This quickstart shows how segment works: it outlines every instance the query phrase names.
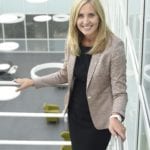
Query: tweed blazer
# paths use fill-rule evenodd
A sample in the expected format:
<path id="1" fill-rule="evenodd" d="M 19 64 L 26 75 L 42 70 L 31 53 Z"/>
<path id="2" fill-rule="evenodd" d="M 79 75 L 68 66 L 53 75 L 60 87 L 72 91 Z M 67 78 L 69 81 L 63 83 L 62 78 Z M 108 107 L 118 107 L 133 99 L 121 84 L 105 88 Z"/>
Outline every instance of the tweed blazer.
<path id="1" fill-rule="evenodd" d="M 125 110 L 127 101 L 126 82 L 126 57 L 123 42 L 119 38 L 112 34 L 104 51 L 100 53 L 92 55 L 87 77 L 86 92 L 89 109 L 92 120 L 94 125 L 96 129 L 103 129 L 108 128 L 109 118 L 112 113 L 116 112 L 124 116 L 125 114 Z M 76 57 L 70 54 L 68 49 L 66 49 L 65 54 L 65 58 L 64 65 L 63 69 L 49 75 L 44 76 L 34 80 L 35 87 L 38 88 L 46 86 L 53 86 L 59 84 L 68 83 L 68 90 L 66 94 L 64 102 L 65 102 L 65 111 L 67 111 L 68 104 L 70 99 L 70 94 L 72 90 L 74 80 L 73 79 L 73 74 Z"/>

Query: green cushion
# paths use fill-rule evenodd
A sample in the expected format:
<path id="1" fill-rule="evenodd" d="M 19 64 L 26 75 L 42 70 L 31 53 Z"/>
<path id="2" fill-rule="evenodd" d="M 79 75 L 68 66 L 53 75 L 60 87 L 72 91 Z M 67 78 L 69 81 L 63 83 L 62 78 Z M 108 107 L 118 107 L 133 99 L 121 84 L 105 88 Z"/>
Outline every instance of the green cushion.
<path id="1" fill-rule="evenodd" d="M 63 139 L 67 141 L 70 141 L 70 135 L 69 131 L 62 131 L 60 134 Z"/>
<path id="2" fill-rule="evenodd" d="M 59 113 L 60 111 L 60 109 L 58 105 L 45 103 L 43 106 L 44 112 L 47 113 Z M 47 118 L 47 122 L 55 123 L 59 121 L 59 118 L 57 117 L 47 117 L 46 120 Z"/>
<path id="3" fill-rule="evenodd" d="M 70 141 L 70 134 L 68 130 L 64 131 L 63 130 L 60 134 L 62 138 L 66 141 Z M 61 150 L 72 150 L 72 147 L 70 145 L 68 146 L 63 145 L 61 148 Z"/>
<path id="4" fill-rule="evenodd" d="M 71 146 L 63 146 L 62 145 L 61 150 L 72 150 Z"/>
<path id="5" fill-rule="evenodd" d="M 60 109 L 58 105 L 53 104 L 49 104 L 45 103 L 43 106 L 44 111 L 54 110 L 58 110 L 59 112 Z"/>

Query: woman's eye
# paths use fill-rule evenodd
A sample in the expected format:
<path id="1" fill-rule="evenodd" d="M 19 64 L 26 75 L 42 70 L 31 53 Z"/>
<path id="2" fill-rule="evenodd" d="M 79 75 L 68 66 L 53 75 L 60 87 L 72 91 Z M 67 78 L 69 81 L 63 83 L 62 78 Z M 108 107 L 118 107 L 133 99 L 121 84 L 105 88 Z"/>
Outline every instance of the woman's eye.
<path id="1" fill-rule="evenodd" d="M 79 13 L 78 18 L 82 18 L 83 16 L 84 15 L 80 14 Z"/>
<path id="2" fill-rule="evenodd" d="M 89 16 L 90 17 L 94 17 L 96 15 L 94 13 L 90 13 Z"/>
<path id="3" fill-rule="evenodd" d="M 93 14 L 95 13 L 90 13 L 86 15 L 82 14 L 80 14 L 79 13 L 78 18 L 82 18 L 86 17 L 91 18 L 97 15 Z"/>

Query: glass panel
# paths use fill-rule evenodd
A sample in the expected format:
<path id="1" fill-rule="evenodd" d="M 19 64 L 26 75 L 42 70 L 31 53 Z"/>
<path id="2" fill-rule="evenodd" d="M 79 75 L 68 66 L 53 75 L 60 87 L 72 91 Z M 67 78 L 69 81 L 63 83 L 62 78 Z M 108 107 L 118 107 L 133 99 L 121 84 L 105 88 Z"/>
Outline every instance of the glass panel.
<path id="1" fill-rule="evenodd" d="M 146 1 L 146 7 L 145 20 L 145 24 L 144 29 L 145 27 L 144 40 L 144 48 L 143 59 L 144 57 L 143 62 L 144 60 L 143 65 L 143 84 L 146 96 L 147 101 L 147 105 L 149 109 L 149 113 L 150 111 L 150 91 L 149 93 L 150 89 L 150 7 L 149 9 L 150 5 L 150 1 Z"/>
<path id="2" fill-rule="evenodd" d="M 145 123 L 144 115 L 143 114 L 143 110 L 141 106 L 140 117 L 139 131 L 138 140 L 138 150 L 149 150 L 150 148 L 150 141 L 148 135 L 149 137 L 149 135 L 146 130 Z"/>
<path id="3" fill-rule="evenodd" d="M 52 51 L 64 51 L 65 43 L 65 39 L 60 39 L 56 40 L 50 40 L 49 43 L 49 50 Z"/>
<path id="4" fill-rule="evenodd" d="M 3 37 L 2 30 L 2 24 L 0 24 L 0 39 L 4 38 Z"/>
<path id="5" fill-rule="evenodd" d="M 44 88 L 37 90 L 36 91 L 33 87 L 32 89 L 23 91 L 17 98 L 13 99 L 10 101 L 0 101 L 0 111 L 3 112 L 37 112 L 42 113 L 43 111 L 43 104 L 46 103 L 50 103 L 59 105 L 61 112 L 63 109 L 63 103 L 64 103 L 63 99 L 67 89 L 66 88 L 62 89 L 61 89 L 54 87 L 46 87 L 48 88 Z M 31 77 L 30 73 L 33 68 L 34 67 L 41 64 L 45 63 L 56 62 L 62 62 L 64 55 L 63 53 L 6 53 L 1 53 L 0 56 L 0 61 L 4 60 L 4 62 L 11 62 L 11 64 L 19 66 L 15 74 L 8 74 L 6 70 L 4 74 L 0 74 L 0 80 L 4 80 L 7 81 L 11 79 L 12 81 L 14 78 Z M 55 71 L 53 70 L 47 67 L 45 74 L 42 72 L 43 75 L 46 75 L 48 70 L 49 69 L 49 73 L 51 73 Z M 38 74 L 38 71 L 36 73 L 34 74 Z M 38 70 L 40 71 L 39 72 L 43 70 Z"/>
<path id="6" fill-rule="evenodd" d="M 40 145 L 41 146 L 37 145 L 39 146 L 31 145 L 27 146 L 29 145 L 1 145 L 0 148 L 2 150 L 63 150 L 61 147 L 63 146 L 52 146 L 50 145 L 46 146 Z"/>
<path id="7" fill-rule="evenodd" d="M 9 39 L 4 40 L 7 42 L 16 42 L 20 45 L 19 46 L 15 51 L 26 51 L 26 41 L 23 39 L 13 39 L 11 40 Z"/>
<path id="8" fill-rule="evenodd" d="M 63 119 L 58 119 L 60 120 L 56 123 L 53 123 L 47 122 L 47 118 L 37 118 L 11 117 L 8 118 L 0 117 L 0 122 L 1 122 L 0 126 L 0 130 L 1 134 L 0 135 L 0 139 L 15 140 L 19 140 L 19 141 L 23 140 L 32 141 L 32 140 L 37 141 L 59 141 L 64 141 L 63 137 L 61 135 L 62 132 L 67 130 Z M 61 148 L 61 146 L 57 146 L 31 145 L 0 145 L 0 149 L 3 150 L 5 149 L 10 150 L 60 150 Z M 43 109 L 42 107 L 42 105 L 38 108 Z M 12 128 L 12 124 L 13 126 L 13 131 Z"/>
<path id="9" fill-rule="evenodd" d="M 117 12 L 118 15 L 119 13 L 117 21 L 115 21 L 116 24 L 115 27 L 117 31 L 116 30 L 116 34 L 125 42 L 126 38 L 125 36 L 126 36 L 125 30 L 126 31 L 124 27 L 124 23 L 125 19 L 124 21 L 125 18 L 121 17 L 123 16 L 119 14 L 121 14 L 121 9 L 119 6 L 118 10 L 118 14 Z M 116 23 L 116 22 L 117 22 L 118 23 Z"/>
<path id="10" fill-rule="evenodd" d="M 1 122 L 0 127 L 1 133 L 0 135 L 0 139 L 4 138 L 4 137 L 9 140 L 10 139 L 23 140 L 27 139 L 38 140 L 61 140 L 61 138 L 59 134 L 61 131 L 65 130 L 64 122 L 61 118 L 59 124 L 54 125 L 48 124 L 47 123 L 47 119 L 45 118 L 16 118 L 18 117 L 10 118 L 1 118 L 0 116 L 0 122 Z M 43 108 L 42 103 L 41 106 L 39 107 L 42 111 Z M 14 126 L 13 131 L 11 127 L 13 123 Z M 2 130 L 8 131 L 6 132 L 2 132 Z M 22 128 L 25 127 L 27 128 Z"/>
<path id="11" fill-rule="evenodd" d="M 26 20 L 27 34 L 27 38 L 47 38 L 47 29 L 46 22 L 36 22 L 32 19 L 36 16 L 38 15 L 26 15 Z"/>
<path id="12" fill-rule="evenodd" d="M 23 21 L 19 23 L 5 24 L 4 23 L 5 37 L 6 38 L 25 38 L 24 23 Z"/>
<path id="13" fill-rule="evenodd" d="M 128 23 L 132 37 L 135 49 L 136 57 L 137 55 L 137 60 L 140 61 L 140 55 L 142 40 L 142 31 L 143 17 L 142 19 L 143 15 L 142 16 L 143 12 L 143 6 L 142 8 L 144 1 L 142 0 L 128 0 Z M 134 7 L 135 5 L 136 3 L 136 7 Z"/>
<path id="14" fill-rule="evenodd" d="M 47 42 L 49 41 L 45 40 L 27 40 L 27 43 L 28 51 L 42 51 L 40 52 L 44 51 L 48 51 L 48 43 Z"/>
<path id="15" fill-rule="evenodd" d="M 62 19 L 63 16 L 61 17 L 62 16 L 58 17 L 60 16 L 58 15 L 62 15 L 60 14 L 56 15 L 58 14 L 52 16 L 52 26 L 53 27 L 49 26 L 50 30 L 49 28 L 50 34 L 52 33 L 53 35 L 51 36 L 54 38 L 66 38 L 67 35 L 68 25 L 69 22 L 68 21 L 69 18 L 67 17 L 69 17 L 66 13 L 66 18 L 64 14 L 64 22 Z M 56 21 L 55 19 L 56 16 Z M 60 18 L 60 21 L 59 19 Z M 52 32 L 51 31 L 52 29 Z"/>
<path id="16" fill-rule="evenodd" d="M 130 56 L 128 54 L 127 59 L 127 84 L 128 100 L 126 112 L 125 125 L 127 128 L 127 132 L 128 148 L 130 150 L 135 150 L 136 148 L 137 133 L 138 119 L 138 102 L 139 104 L 138 97 L 138 89 L 136 81 L 134 74 L 133 68 Z M 129 49 L 129 47 L 126 48 Z"/>
<path id="17" fill-rule="evenodd" d="M 120 5 L 120 3 L 126 4 L 125 3 L 127 2 L 123 1 L 118 3 L 118 2 L 115 1 L 117 0 L 104 1 L 106 0 L 102 1 L 104 5 L 106 17 L 108 24 L 112 31 L 119 37 L 124 41 L 125 41 L 125 34 L 126 36 L 125 29 L 124 22 L 126 22 L 125 17 L 126 19 L 126 16 L 122 17 L 123 16 L 121 15 L 126 15 L 126 5 Z M 122 8 L 125 12 L 123 12 L 123 14 L 122 13 Z M 122 6 L 123 6 L 123 8 L 119 7 Z"/>
<path id="18" fill-rule="evenodd" d="M 0 38 L 4 40 L 4 41 L 9 39 L 12 40 L 21 40 L 25 41 L 25 44 L 22 43 L 20 47 L 17 51 L 24 51 L 26 48 L 26 52 L 30 51 L 31 49 L 34 51 L 39 51 L 39 49 L 42 49 L 42 51 L 53 51 L 55 50 L 62 51 L 62 46 L 64 46 L 64 42 L 62 41 L 66 39 L 68 27 L 68 23 L 69 17 L 70 7 L 72 4 L 73 0 L 62 0 L 60 4 L 60 0 L 55 0 L 55 3 L 51 0 L 46 1 L 42 3 L 32 3 L 27 0 L 14 0 L 10 1 L 6 0 L 0 0 L 0 10 L 0 14 L 5 15 L 9 13 L 9 15 L 13 15 L 10 13 L 26 15 L 24 21 L 20 22 L 10 23 L 5 23 L 4 26 L 4 37 L 3 35 L 2 24 L 0 24 Z M 39 44 L 35 46 L 35 41 L 33 44 L 29 42 L 29 46 L 27 41 L 30 39 L 36 41 L 36 39 L 41 40 L 40 44 L 43 43 L 44 40 L 58 39 L 63 39 L 63 40 L 58 42 L 49 42 L 49 44 L 45 43 L 47 44 L 42 48 Z M 47 21 L 35 21 L 34 17 L 40 16 L 41 15 L 46 15 L 50 16 L 51 19 Z M 61 17 L 64 15 L 68 15 L 68 19 Z M 19 19 L 20 21 L 20 17 L 16 17 Z M 35 48 L 33 46 L 34 44 Z"/>

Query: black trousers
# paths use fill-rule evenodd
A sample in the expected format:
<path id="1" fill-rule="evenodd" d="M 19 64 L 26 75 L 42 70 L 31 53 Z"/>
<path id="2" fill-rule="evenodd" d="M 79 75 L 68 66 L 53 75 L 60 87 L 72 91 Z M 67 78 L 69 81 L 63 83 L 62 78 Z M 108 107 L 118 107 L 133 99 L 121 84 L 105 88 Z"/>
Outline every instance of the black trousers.
<path id="1" fill-rule="evenodd" d="M 107 147 L 111 137 L 111 135 L 108 129 L 98 130 L 93 126 L 94 127 L 88 127 L 82 128 L 82 126 L 80 126 L 80 123 L 76 121 L 69 117 L 69 127 L 71 139 L 72 145 L 72 150 L 106 150 Z"/>

